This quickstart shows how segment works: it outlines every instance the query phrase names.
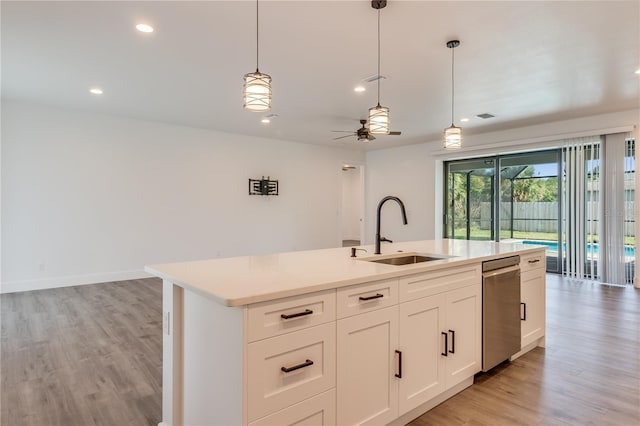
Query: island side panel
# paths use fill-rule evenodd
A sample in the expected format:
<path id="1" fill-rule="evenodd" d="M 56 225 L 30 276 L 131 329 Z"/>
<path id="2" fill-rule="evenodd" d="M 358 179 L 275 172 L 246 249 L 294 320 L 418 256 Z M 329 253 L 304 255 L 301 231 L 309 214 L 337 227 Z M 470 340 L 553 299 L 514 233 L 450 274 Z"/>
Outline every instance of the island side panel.
<path id="1" fill-rule="evenodd" d="M 163 280 L 163 366 L 162 389 L 162 421 L 159 426 L 176 426 L 182 424 L 182 369 L 183 361 L 182 357 L 183 349 L 182 341 L 183 331 L 183 289 L 167 280 Z"/>
<path id="2" fill-rule="evenodd" d="M 230 426 L 243 424 L 243 412 L 244 334 L 243 330 L 244 307 L 227 307 L 186 288 L 184 292 L 183 325 L 183 425 L 219 425 Z"/>

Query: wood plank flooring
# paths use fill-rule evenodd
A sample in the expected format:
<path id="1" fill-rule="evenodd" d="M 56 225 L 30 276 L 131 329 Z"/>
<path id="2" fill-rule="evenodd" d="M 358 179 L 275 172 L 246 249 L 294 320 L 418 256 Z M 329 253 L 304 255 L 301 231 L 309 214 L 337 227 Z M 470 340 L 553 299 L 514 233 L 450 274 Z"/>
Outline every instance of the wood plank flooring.
<path id="1" fill-rule="evenodd" d="M 537 348 L 511 363 L 504 363 L 487 373 L 477 375 L 475 384 L 412 422 L 411 426 L 440 425 L 640 425 L 640 290 L 567 279 L 551 274 L 547 274 L 547 326 L 546 349 Z"/>
<path id="2" fill-rule="evenodd" d="M 161 419 L 162 313 L 162 283 L 158 278 L 91 285 L 1 295 L 1 396 L 0 423 L 4 426 L 54 425 L 67 426 L 114 425 L 157 425 Z"/>
<path id="3" fill-rule="evenodd" d="M 1 295 L 0 425 L 5 426 L 39 425 L 84 426 L 156 425 L 161 419 L 161 280 L 148 279 Z M 502 364 L 490 372 L 478 375 L 474 385 L 412 422 L 413 426 L 436 425 L 640 425 L 640 290 L 595 284 L 548 275 L 547 294 L 547 349 L 538 348 L 511 363 Z"/>

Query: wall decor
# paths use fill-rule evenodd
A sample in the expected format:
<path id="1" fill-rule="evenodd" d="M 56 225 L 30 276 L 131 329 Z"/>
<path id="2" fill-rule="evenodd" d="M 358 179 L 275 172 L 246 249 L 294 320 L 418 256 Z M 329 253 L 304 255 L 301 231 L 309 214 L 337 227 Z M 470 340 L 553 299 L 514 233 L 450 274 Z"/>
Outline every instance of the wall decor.
<path id="1" fill-rule="evenodd" d="M 249 195 L 278 195 L 278 180 L 271 180 L 269 176 L 265 179 L 264 175 L 261 179 L 249 179 Z"/>

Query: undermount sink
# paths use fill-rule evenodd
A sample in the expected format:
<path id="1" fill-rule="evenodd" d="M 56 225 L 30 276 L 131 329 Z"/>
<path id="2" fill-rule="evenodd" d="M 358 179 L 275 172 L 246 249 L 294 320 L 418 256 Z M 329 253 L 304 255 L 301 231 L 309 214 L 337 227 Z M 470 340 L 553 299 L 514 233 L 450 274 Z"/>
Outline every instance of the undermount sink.
<path id="1" fill-rule="evenodd" d="M 365 258 L 360 260 L 378 263 L 382 263 L 392 265 L 406 265 L 419 263 L 433 261 L 441 260 L 449 258 L 451 256 L 437 256 L 414 254 L 404 254 L 404 255 L 392 257 L 382 258 Z"/>

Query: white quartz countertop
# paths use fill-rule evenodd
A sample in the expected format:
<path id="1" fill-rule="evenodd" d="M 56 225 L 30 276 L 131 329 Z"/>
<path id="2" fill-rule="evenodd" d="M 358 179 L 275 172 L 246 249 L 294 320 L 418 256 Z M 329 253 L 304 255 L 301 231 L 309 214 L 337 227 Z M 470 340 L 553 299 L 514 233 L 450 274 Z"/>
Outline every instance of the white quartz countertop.
<path id="1" fill-rule="evenodd" d="M 518 254 L 532 253 L 545 247 L 524 244 L 442 239 L 395 243 L 382 243 L 382 255 L 373 255 L 373 246 L 362 246 L 367 252 L 357 251 L 358 258 L 350 258 L 351 249 L 347 247 L 306 251 L 172 263 L 146 266 L 145 271 L 182 287 L 196 292 L 227 306 L 238 306 L 383 279 L 387 279 Z M 398 251 L 413 252 L 423 255 L 450 256 L 446 259 L 400 266 L 363 261 L 368 258 L 394 257 Z"/>

